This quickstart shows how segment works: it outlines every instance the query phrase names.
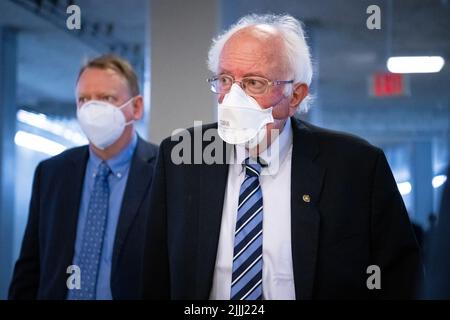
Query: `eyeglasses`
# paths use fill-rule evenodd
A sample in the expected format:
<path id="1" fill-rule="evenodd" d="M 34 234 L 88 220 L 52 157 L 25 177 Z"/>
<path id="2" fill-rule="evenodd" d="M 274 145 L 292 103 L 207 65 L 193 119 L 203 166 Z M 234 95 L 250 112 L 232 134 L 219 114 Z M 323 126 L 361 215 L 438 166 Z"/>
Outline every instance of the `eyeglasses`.
<path id="1" fill-rule="evenodd" d="M 211 86 L 210 88 L 213 93 L 220 94 L 225 94 L 229 92 L 232 85 L 236 82 L 240 83 L 241 87 L 247 94 L 252 95 L 260 95 L 265 94 L 270 86 L 293 83 L 295 80 L 274 80 L 272 81 L 262 77 L 256 76 L 250 76 L 242 78 L 240 81 L 235 80 L 233 76 L 225 74 L 223 74 L 207 79 Z"/>

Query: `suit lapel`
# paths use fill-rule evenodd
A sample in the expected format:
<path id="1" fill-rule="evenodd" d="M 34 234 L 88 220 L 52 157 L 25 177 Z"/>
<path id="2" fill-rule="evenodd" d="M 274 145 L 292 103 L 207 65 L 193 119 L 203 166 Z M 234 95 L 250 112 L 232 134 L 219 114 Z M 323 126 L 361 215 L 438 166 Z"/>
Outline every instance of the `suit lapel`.
<path id="1" fill-rule="evenodd" d="M 196 292 L 195 297 L 198 299 L 208 299 L 211 288 L 217 252 L 221 223 L 225 191 L 227 181 L 229 164 L 228 166 L 225 155 L 230 153 L 225 151 L 224 158 L 225 164 L 214 164 L 210 165 L 202 164 L 196 172 L 199 178 L 198 201 L 199 201 L 198 226 L 198 240 L 196 276 Z M 231 146 L 222 142 L 223 150 L 230 150 Z"/>
<path id="2" fill-rule="evenodd" d="M 77 230 L 79 211 L 83 185 L 88 157 L 88 147 L 84 147 L 71 158 L 71 167 L 65 173 L 65 178 L 62 180 L 64 185 L 61 189 L 60 215 L 59 213 L 56 231 L 60 234 L 55 238 L 60 240 L 54 244 L 56 246 L 55 251 L 61 253 L 61 259 L 58 259 L 60 263 L 56 267 L 59 278 L 56 283 L 58 287 L 58 298 L 65 299 L 67 290 L 66 283 L 66 268 L 72 264 L 74 253 Z"/>
<path id="3" fill-rule="evenodd" d="M 145 144 L 139 137 L 135 152 L 132 158 L 127 183 L 124 194 L 115 237 L 112 261 L 112 274 L 114 274 L 116 264 L 123 244 L 134 219 L 144 198 L 149 191 L 149 185 L 151 183 L 153 172 L 153 168 L 150 161 L 156 156 L 155 154 L 151 155 L 145 153 Z"/>
<path id="4" fill-rule="evenodd" d="M 317 164 L 314 161 L 319 151 L 317 143 L 308 129 L 299 121 L 292 117 L 293 137 L 293 145 L 291 179 L 291 236 L 295 289 L 297 299 L 311 299 L 313 296 L 313 292 L 319 237 L 319 231 L 320 217 L 317 205 L 320 195 L 323 179 L 325 174 L 325 170 Z"/>

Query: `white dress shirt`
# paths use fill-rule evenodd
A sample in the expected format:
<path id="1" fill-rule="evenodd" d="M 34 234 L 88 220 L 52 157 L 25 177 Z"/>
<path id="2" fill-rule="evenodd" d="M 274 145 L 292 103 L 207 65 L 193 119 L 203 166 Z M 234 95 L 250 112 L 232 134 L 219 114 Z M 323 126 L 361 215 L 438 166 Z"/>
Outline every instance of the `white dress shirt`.
<path id="1" fill-rule="evenodd" d="M 263 295 L 264 299 L 281 299 L 286 300 L 295 299 L 295 293 L 291 244 L 291 176 L 292 142 L 293 136 L 289 117 L 279 136 L 270 147 L 258 156 L 269 165 L 262 168 L 260 177 L 260 181 L 263 197 Z M 240 187 L 245 178 L 245 171 L 242 164 L 248 156 L 248 151 L 242 146 L 236 144 L 233 156 L 235 161 L 229 165 L 228 179 L 225 193 L 220 235 L 210 299 L 226 300 L 230 299 L 234 242 L 234 237 Z"/>

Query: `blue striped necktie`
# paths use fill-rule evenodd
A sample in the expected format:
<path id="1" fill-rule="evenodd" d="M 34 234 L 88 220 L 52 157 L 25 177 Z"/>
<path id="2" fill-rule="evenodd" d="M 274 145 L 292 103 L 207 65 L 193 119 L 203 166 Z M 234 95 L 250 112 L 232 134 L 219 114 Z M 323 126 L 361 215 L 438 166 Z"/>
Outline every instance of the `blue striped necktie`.
<path id="1" fill-rule="evenodd" d="M 260 300 L 263 298 L 262 285 L 262 270 L 263 264 L 262 253 L 263 237 L 262 233 L 263 221 L 263 201 L 259 178 L 262 166 L 258 163 L 250 163 L 249 158 L 245 159 L 245 178 L 241 186 L 240 190 L 234 242 L 234 247 L 231 290 L 230 298 L 233 300 Z"/>
<path id="2" fill-rule="evenodd" d="M 95 299 L 98 272 L 100 259 L 102 251 L 103 241 L 109 205 L 109 190 L 108 177 L 111 171 L 106 162 L 101 162 L 95 176 L 94 186 L 90 197 L 86 222 L 84 229 L 82 243 L 78 261 L 74 262 L 79 266 L 81 273 L 81 289 L 73 289 L 69 291 L 68 299 L 72 300 L 91 300 Z"/>

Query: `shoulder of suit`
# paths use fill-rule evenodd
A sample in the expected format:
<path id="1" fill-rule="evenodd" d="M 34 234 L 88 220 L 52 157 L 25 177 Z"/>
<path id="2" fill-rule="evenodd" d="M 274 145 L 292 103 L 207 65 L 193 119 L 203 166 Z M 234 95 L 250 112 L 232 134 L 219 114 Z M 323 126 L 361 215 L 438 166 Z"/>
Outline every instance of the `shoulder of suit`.
<path id="1" fill-rule="evenodd" d="M 382 150 L 373 145 L 365 139 L 349 133 L 327 129 L 319 127 L 302 120 L 295 119 L 295 124 L 299 129 L 311 134 L 319 145 L 321 149 L 335 149 L 341 152 L 349 151 L 350 152 L 360 151 L 364 152 L 373 152 L 378 153 Z"/>
<path id="2" fill-rule="evenodd" d="M 155 157 L 158 151 L 158 146 L 145 140 L 139 136 L 138 137 L 138 144 L 139 144 L 142 151 L 141 152 L 146 156 L 150 158 Z"/>
<path id="3" fill-rule="evenodd" d="M 71 170 L 73 164 L 82 162 L 87 160 L 88 154 L 88 145 L 77 147 L 69 149 L 57 155 L 47 159 L 40 162 L 36 168 L 35 173 L 39 172 L 46 176 L 50 175 L 52 176 L 61 174 L 67 172 L 67 170 Z"/>
<path id="4" fill-rule="evenodd" d="M 182 129 L 180 130 L 175 134 L 165 138 L 161 143 L 161 148 L 164 148 L 170 145 L 173 145 L 179 142 L 184 136 L 188 136 L 193 137 L 195 133 L 196 135 L 197 130 L 202 133 L 201 134 L 202 136 L 207 131 L 211 129 L 213 130 L 217 130 L 217 122 L 215 123 L 211 123 L 196 127 L 191 127 L 186 129 Z"/>
<path id="5" fill-rule="evenodd" d="M 66 164 L 71 161 L 76 161 L 81 158 L 82 158 L 87 155 L 88 149 L 88 145 L 68 149 L 61 153 L 48 159 L 42 161 L 41 164 L 43 167 L 48 166 L 53 167 Z"/>
<path id="6" fill-rule="evenodd" d="M 322 128 L 302 120 L 292 118 L 294 122 L 293 124 L 298 130 L 296 131 L 306 133 L 314 138 L 315 142 L 321 147 L 322 151 L 331 150 L 339 150 L 339 152 L 363 152 L 378 153 L 383 152 L 378 147 L 374 146 L 366 140 L 355 135 L 343 132 Z M 161 149 L 170 148 L 175 144 L 180 142 L 181 136 L 188 135 L 192 138 L 196 130 L 200 131 L 202 135 L 209 129 L 217 130 L 217 123 L 212 123 L 197 127 L 193 127 L 181 130 L 178 134 L 165 138 L 161 144 Z"/>

